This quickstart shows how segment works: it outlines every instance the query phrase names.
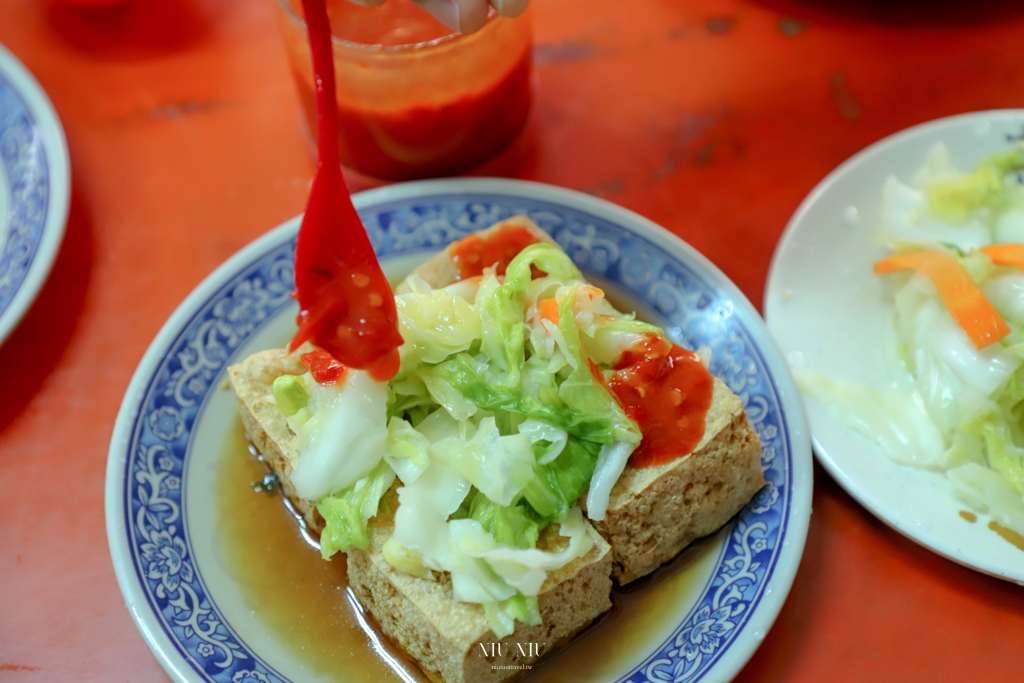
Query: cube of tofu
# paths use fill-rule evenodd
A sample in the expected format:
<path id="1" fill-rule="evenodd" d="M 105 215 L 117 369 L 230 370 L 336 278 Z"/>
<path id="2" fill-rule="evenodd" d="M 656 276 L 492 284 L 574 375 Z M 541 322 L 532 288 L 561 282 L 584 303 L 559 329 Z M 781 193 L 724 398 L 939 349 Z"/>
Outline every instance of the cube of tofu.
<path id="1" fill-rule="evenodd" d="M 549 574 L 537 599 L 543 623 L 533 626 L 516 622 L 514 634 L 497 639 L 488 625 L 482 606 L 453 601 L 449 575 L 435 572 L 435 581 L 420 579 L 395 570 L 384 558 L 380 549 L 393 532 L 393 516 L 382 511 L 371 522 L 369 530 L 370 544 L 366 551 L 353 550 L 348 556 L 349 583 L 361 604 L 374 616 L 382 631 L 399 644 L 419 665 L 431 679 L 440 683 L 501 683 L 524 673 L 522 667 L 561 647 L 610 607 L 612 553 L 607 543 L 588 525 L 588 534 L 595 544 L 586 555 Z M 545 529 L 538 544 L 539 548 L 555 551 L 568 540 L 560 536 L 557 523 Z M 398 498 L 391 492 L 392 510 Z"/>
<path id="2" fill-rule="evenodd" d="M 764 484 L 760 441 L 749 425 L 742 403 L 721 381 L 716 379 L 703 438 L 693 452 L 664 464 L 639 469 L 627 466 L 611 491 L 608 510 L 603 520 L 591 522 L 611 546 L 613 555 L 612 576 L 618 584 L 623 585 L 648 574 L 675 556 L 694 540 L 715 532 L 742 508 Z M 585 512 L 585 493 L 580 501 Z"/>

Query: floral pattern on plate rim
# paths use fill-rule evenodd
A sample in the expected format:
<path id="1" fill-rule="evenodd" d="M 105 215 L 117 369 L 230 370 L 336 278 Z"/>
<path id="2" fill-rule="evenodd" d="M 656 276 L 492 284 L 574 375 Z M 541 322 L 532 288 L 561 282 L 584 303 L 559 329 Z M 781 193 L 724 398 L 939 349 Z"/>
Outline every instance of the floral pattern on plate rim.
<path id="1" fill-rule="evenodd" d="M 29 272 L 41 243 L 47 218 L 50 195 L 50 180 L 46 146 L 37 124 L 27 104 L 10 82 L 0 76 L 0 162 L 9 193 L 9 203 L 6 216 L 0 216 L 0 316 L 9 307 Z"/>

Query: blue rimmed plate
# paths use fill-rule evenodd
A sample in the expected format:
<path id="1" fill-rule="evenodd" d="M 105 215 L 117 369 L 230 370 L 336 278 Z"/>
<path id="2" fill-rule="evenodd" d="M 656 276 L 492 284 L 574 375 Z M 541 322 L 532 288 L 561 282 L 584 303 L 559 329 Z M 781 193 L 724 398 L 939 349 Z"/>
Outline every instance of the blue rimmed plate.
<path id="1" fill-rule="evenodd" d="M 752 655 L 781 608 L 797 569 L 809 523 L 812 476 L 809 440 L 799 399 L 784 362 L 753 307 L 727 278 L 692 248 L 654 224 L 626 210 L 589 196 L 536 183 L 487 179 L 450 179 L 391 186 L 356 195 L 355 201 L 388 277 L 397 278 L 450 242 L 512 215 L 525 214 L 551 233 L 589 278 L 635 306 L 683 345 L 712 347 L 712 371 L 740 396 L 763 443 L 762 460 L 769 483 L 725 529 L 688 550 L 683 561 L 618 600 L 623 607 L 531 674 L 530 681 L 721 681 L 730 679 Z M 150 647 L 174 680 L 249 683 L 346 679 L 344 672 L 316 673 L 253 614 L 219 552 L 218 509 L 213 502 L 220 455 L 228 432 L 237 424 L 233 395 L 223 385 L 225 367 L 258 350 L 281 344 L 294 328 L 292 261 L 298 218 L 255 241 L 224 264 L 187 298 L 153 341 L 128 388 L 114 431 L 108 462 L 106 504 L 108 535 L 115 569 L 129 609 Z M 631 617 L 629 604 L 647 593 L 658 597 Z M 642 619 L 643 629 L 625 626 L 630 618 Z"/>
<path id="2" fill-rule="evenodd" d="M 50 102 L 36 80 L 11 53 L 0 45 L 0 345 L 5 340 L 21 319 L 37 295 L 48 275 L 63 237 L 68 211 L 70 187 L 70 173 L 67 148 L 62 127 Z"/>

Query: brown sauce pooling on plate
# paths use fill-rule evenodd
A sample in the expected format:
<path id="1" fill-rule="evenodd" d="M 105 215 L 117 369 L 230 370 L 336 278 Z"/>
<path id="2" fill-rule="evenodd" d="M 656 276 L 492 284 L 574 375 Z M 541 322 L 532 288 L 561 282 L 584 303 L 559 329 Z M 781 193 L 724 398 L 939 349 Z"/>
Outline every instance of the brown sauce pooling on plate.
<path id="1" fill-rule="evenodd" d="M 344 683 L 429 682 L 425 675 L 399 648 L 385 639 L 372 621 L 360 625 L 361 614 L 347 588 L 346 563 L 341 553 L 327 563 L 304 538 L 296 516 L 287 508 L 280 492 L 256 493 L 251 484 L 263 480 L 269 469 L 250 454 L 240 420 L 236 418 L 221 454 L 218 507 L 224 558 L 247 607 L 281 646 L 318 676 Z M 698 541 L 653 575 L 623 590 L 612 590 L 613 608 L 575 638 L 565 650 L 543 658 L 526 677 L 529 682 L 547 683 L 608 678 L 619 667 L 636 662 L 657 644 L 647 642 L 671 622 L 675 624 L 691 605 L 684 598 L 699 588 L 699 582 L 710 572 L 716 558 L 720 534 L 714 540 Z"/>
<path id="2" fill-rule="evenodd" d="M 1024 536 L 994 521 L 989 521 L 988 528 L 995 532 L 1005 540 L 1024 552 Z"/>
<path id="3" fill-rule="evenodd" d="M 994 521 L 988 523 L 988 528 L 996 533 L 1007 542 L 1021 550 L 1024 551 L 1024 536 Z M 969 511 L 962 510 L 958 512 L 960 517 L 971 523 L 975 523 L 978 518 L 976 514 Z"/>
<path id="4" fill-rule="evenodd" d="M 348 592 L 345 556 L 339 553 L 329 563 L 303 538 L 297 519 L 287 508 L 279 491 L 256 493 L 250 483 L 262 480 L 269 469 L 249 453 L 240 421 L 237 417 L 220 464 L 219 508 L 225 554 L 231 571 L 248 607 L 293 656 L 318 673 L 346 683 L 377 683 L 427 680 L 413 663 L 403 662 L 402 676 L 386 663 L 360 624 L 359 615 Z M 392 646 L 390 655 L 401 658 L 399 651 Z"/>

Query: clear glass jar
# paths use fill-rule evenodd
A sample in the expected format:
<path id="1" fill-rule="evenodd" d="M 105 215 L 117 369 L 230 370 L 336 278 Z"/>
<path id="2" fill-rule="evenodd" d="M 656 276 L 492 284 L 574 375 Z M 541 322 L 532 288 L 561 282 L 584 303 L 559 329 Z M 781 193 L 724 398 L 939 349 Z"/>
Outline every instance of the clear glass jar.
<path id="1" fill-rule="evenodd" d="M 379 8 L 365 8 L 343 0 L 327 0 L 333 38 L 340 129 L 339 150 L 343 165 L 378 179 L 401 180 L 457 174 L 484 163 L 510 144 L 526 123 L 531 101 L 532 33 L 529 11 L 514 20 L 492 14 L 480 30 L 471 34 L 453 33 L 408 0 L 391 0 Z M 286 44 L 309 130 L 316 131 L 316 110 L 310 52 L 299 0 L 278 0 Z"/>

